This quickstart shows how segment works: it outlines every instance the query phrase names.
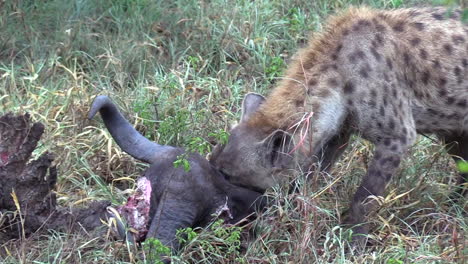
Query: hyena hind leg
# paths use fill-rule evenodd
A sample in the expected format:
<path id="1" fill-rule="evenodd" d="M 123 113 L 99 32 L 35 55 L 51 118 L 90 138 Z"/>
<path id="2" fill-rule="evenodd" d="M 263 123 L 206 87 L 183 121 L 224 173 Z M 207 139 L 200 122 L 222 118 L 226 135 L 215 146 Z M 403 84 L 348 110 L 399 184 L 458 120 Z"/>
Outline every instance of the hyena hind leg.
<path id="1" fill-rule="evenodd" d="M 368 226 L 365 222 L 369 214 L 377 205 L 375 200 L 368 196 L 383 196 L 385 187 L 399 166 L 400 162 L 407 150 L 408 146 L 414 142 L 414 138 L 406 137 L 394 137 L 392 138 L 385 138 L 375 143 L 375 150 L 367 172 L 354 195 L 347 218 L 344 223 L 353 227 L 353 241 L 360 246 L 364 246 L 366 239 L 366 235 L 368 232 Z"/>
<path id="2" fill-rule="evenodd" d="M 453 158 L 457 163 L 462 161 L 468 162 L 468 135 L 466 133 L 461 135 L 439 136 L 444 141 L 447 151 Z M 468 189 L 464 186 L 468 181 L 468 172 L 460 172 L 460 175 L 457 181 L 457 188 L 455 192 L 452 196 L 451 200 L 458 201 L 463 201 L 463 199 L 468 193 Z"/>

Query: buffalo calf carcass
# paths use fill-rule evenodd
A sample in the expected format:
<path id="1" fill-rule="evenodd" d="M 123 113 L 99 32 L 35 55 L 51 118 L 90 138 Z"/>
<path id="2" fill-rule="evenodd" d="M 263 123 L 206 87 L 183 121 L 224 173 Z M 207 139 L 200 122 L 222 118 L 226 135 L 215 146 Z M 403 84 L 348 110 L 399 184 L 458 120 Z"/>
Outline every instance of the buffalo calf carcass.
<path id="1" fill-rule="evenodd" d="M 178 243 L 176 239 L 176 231 L 181 228 L 203 226 L 213 219 L 214 214 L 223 214 L 227 223 L 236 223 L 254 212 L 261 207 L 263 203 L 262 194 L 248 189 L 233 185 L 226 180 L 222 174 L 213 168 L 205 158 L 196 153 L 189 153 L 181 148 L 160 145 L 147 139 L 138 132 L 122 115 L 109 97 L 101 95 L 95 98 L 90 109 L 88 118 L 92 119 L 99 110 L 105 125 L 118 145 L 127 153 L 137 159 L 151 164 L 142 177 L 138 180 L 136 194 L 128 200 L 127 204 L 116 209 L 138 233 L 132 235 L 129 239 L 139 241 L 150 237 L 159 239 L 162 243 L 174 249 L 178 248 Z M 182 156 L 190 163 L 190 170 L 186 171 L 183 167 L 175 168 L 174 162 Z"/>

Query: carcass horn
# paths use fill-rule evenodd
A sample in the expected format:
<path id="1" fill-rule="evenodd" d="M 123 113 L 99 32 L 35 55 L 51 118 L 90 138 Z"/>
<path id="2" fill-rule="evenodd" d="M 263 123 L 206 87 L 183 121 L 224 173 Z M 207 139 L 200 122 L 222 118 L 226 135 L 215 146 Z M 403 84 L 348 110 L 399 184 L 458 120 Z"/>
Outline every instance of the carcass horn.
<path id="1" fill-rule="evenodd" d="M 108 96 L 100 95 L 94 99 L 88 115 L 88 119 L 92 119 L 99 110 L 105 125 L 112 136 L 121 149 L 136 159 L 149 163 L 153 163 L 160 157 L 169 151 L 173 150 L 174 148 L 170 146 L 163 146 L 149 140 L 142 135 L 124 118 L 115 105 Z"/>

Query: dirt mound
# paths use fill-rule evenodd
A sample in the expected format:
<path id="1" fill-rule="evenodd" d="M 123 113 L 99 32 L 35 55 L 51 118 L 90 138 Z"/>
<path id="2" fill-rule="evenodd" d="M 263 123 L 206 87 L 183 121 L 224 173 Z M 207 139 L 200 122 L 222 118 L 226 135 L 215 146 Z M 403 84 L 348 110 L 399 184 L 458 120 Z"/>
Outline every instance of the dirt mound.
<path id="1" fill-rule="evenodd" d="M 22 115 L 16 115 L 9 113 L 0 117 L 0 244 L 8 240 L 51 229 L 70 232 L 82 229 L 89 230 L 102 226 L 100 219 L 107 219 L 106 207 L 111 203 L 107 201 L 94 202 L 85 208 L 65 208 L 57 207 L 54 189 L 57 179 L 57 169 L 52 163 L 54 159 L 53 154 L 46 152 L 34 160 L 30 160 L 31 156 L 44 132 L 44 126 L 40 123 L 32 123 L 28 114 Z"/>

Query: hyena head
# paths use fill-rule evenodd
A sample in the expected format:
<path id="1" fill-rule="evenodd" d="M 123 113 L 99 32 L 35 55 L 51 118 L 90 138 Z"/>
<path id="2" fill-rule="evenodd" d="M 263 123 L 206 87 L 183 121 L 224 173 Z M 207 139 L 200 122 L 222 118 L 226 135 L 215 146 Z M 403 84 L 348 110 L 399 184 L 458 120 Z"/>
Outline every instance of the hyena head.
<path id="1" fill-rule="evenodd" d="M 273 186 L 281 179 L 280 175 L 292 165 L 291 157 L 288 153 L 288 148 L 291 138 L 286 132 L 280 131 L 274 131 L 266 133 L 255 126 L 248 122 L 251 116 L 257 112 L 264 100 L 263 96 L 249 92 L 244 99 L 242 107 L 242 115 L 239 124 L 231 129 L 229 138 L 226 144 L 218 144 L 214 149 L 211 155 L 210 162 L 227 177 L 231 183 L 262 191 Z"/>

